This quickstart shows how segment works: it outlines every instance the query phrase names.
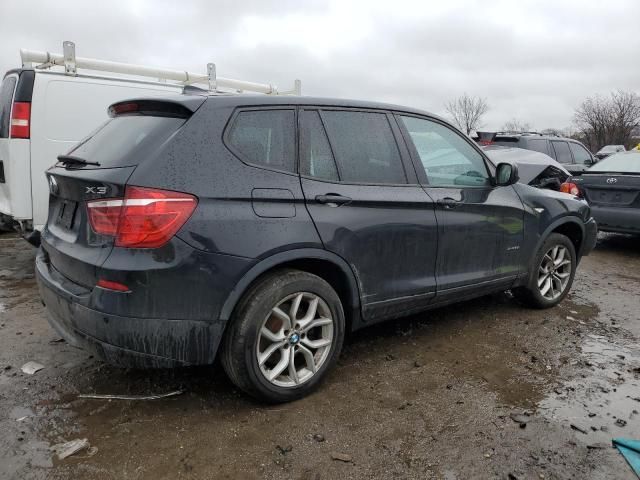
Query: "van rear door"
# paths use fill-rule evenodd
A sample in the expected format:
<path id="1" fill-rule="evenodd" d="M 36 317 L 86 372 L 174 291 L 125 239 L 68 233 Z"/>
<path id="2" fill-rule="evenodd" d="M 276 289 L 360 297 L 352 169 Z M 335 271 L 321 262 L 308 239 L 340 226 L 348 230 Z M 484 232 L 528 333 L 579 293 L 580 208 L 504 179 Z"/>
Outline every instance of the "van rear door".
<path id="1" fill-rule="evenodd" d="M 10 192 L 8 180 L 10 174 L 9 149 L 9 140 L 11 109 L 14 93 L 18 78 L 17 74 L 12 74 L 4 77 L 0 86 L 0 213 L 5 215 L 12 216 L 12 212 L 10 200 Z"/>
<path id="2" fill-rule="evenodd" d="M 14 218 L 18 220 L 30 220 L 32 215 L 31 194 L 30 159 L 30 122 L 31 98 L 35 73 L 31 70 L 15 70 L 7 73 L 0 84 L 0 213 Z"/>

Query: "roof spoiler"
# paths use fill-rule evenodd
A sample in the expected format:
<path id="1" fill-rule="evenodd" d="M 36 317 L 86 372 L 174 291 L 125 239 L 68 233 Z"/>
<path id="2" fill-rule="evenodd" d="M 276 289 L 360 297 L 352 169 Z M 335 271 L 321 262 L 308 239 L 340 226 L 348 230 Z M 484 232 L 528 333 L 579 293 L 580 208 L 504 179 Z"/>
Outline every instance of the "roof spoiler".
<path id="1" fill-rule="evenodd" d="M 476 140 L 479 144 L 484 145 L 489 145 L 493 143 L 497 134 L 496 132 L 479 132 L 478 130 Z"/>
<path id="2" fill-rule="evenodd" d="M 110 117 L 129 116 L 142 116 L 146 115 L 153 116 L 160 116 L 182 118 L 188 118 L 205 102 L 205 97 L 186 97 L 178 99 L 166 98 L 160 99 L 156 98 L 150 99 L 133 99 L 120 101 L 113 104 L 108 108 L 108 114 Z"/>

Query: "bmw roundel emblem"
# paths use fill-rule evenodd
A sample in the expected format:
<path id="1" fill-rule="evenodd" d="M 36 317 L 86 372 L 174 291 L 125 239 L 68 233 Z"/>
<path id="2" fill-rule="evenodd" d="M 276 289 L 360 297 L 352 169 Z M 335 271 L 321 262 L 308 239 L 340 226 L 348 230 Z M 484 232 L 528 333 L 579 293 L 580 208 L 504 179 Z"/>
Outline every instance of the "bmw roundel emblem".
<path id="1" fill-rule="evenodd" d="M 59 191 L 59 187 L 57 182 L 54 176 L 49 176 L 49 181 L 50 193 L 54 195 L 57 195 Z"/>

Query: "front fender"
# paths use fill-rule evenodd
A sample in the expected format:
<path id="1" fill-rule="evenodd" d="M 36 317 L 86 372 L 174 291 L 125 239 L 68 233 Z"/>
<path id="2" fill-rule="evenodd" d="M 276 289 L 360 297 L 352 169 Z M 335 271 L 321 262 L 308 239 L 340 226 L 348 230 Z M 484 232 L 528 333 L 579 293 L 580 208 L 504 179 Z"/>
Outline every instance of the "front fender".
<path id="1" fill-rule="evenodd" d="M 585 226 L 583 221 L 579 217 L 575 216 L 565 216 L 554 221 L 540 234 L 533 252 L 537 252 L 544 242 L 552 232 L 563 225 L 569 224 L 573 224 L 579 227 L 581 231 L 582 244 L 581 247 L 583 246 L 585 242 L 586 238 L 585 233 Z M 580 251 L 576 251 L 576 255 L 580 257 L 582 251 L 582 247 Z"/>
<path id="2" fill-rule="evenodd" d="M 570 224 L 578 228 L 581 232 L 582 242 L 580 249 L 576 252 L 579 257 L 589 252 L 589 244 L 594 242 L 595 233 L 590 220 L 591 216 L 590 209 L 586 202 L 564 193 L 542 189 L 522 184 L 515 184 L 515 188 L 522 201 L 524 209 L 525 233 L 523 255 L 523 268 L 527 278 L 531 267 L 531 261 L 545 240 L 551 233 L 564 225 Z"/>

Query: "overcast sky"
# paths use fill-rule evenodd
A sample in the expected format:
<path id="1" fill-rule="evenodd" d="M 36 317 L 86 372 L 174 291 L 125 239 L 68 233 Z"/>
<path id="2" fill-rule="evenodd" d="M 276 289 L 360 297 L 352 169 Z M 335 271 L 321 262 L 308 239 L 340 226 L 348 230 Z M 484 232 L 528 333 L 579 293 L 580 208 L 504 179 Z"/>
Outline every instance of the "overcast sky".
<path id="1" fill-rule="evenodd" d="M 638 24 L 639 0 L 587 1 L 583 0 L 495 1 L 385 1 L 221 0 L 201 0 L 18 1 L 0 0 L 0 72 L 20 66 L 19 48 L 61 52 L 63 39 L 75 41 L 77 55 L 193 71 L 205 72 L 207 62 L 215 62 L 220 76 L 275 83 L 281 89 L 289 89 L 295 77 L 302 80 L 303 94 L 388 101 L 444 114 L 444 102 L 465 92 L 486 98 L 491 108 L 485 119 L 486 128 L 499 128 L 512 117 L 527 121 L 536 129 L 570 126 L 574 109 L 586 96 L 621 89 L 640 92 L 640 36 Z"/>

